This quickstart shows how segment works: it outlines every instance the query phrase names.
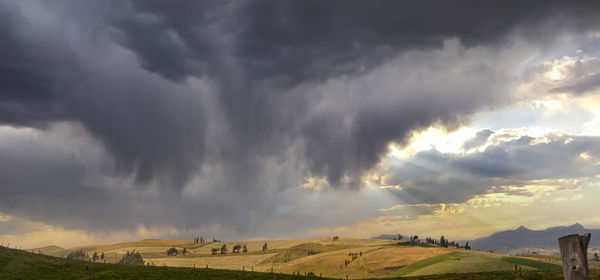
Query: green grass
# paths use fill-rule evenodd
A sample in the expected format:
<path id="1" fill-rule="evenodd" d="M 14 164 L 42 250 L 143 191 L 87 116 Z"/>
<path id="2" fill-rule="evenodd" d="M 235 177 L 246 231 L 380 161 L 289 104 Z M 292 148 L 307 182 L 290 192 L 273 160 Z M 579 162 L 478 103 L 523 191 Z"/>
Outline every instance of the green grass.
<path id="1" fill-rule="evenodd" d="M 555 264 L 551 264 L 527 259 L 507 257 L 501 259 L 477 254 L 461 253 L 455 252 L 426 259 L 404 267 L 393 273 L 390 277 L 413 276 L 434 275 L 453 273 L 467 273 L 478 272 L 501 271 L 514 271 L 514 264 L 521 266 L 523 270 L 542 270 L 561 269 L 561 267 Z"/>
<path id="2" fill-rule="evenodd" d="M 511 257 L 503 257 L 501 260 L 505 262 L 513 263 L 514 264 L 532 267 L 541 270 L 549 270 L 556 269 L 561 270 L 562 268 L 563 267 L 557 264 L 553 264 L 544 262 L 535 261 L 535 260 L 521 258 Z"/>
<path id="3" fill-rule="evenodd" d="M 411 264 L 400 269 L 393 273 L 390 277 L 396 277 L 403 276 L 407 275 L 416 271 L 438 263 L 444 262 L 452 259 L 452 253 L 450 254 L 441 255 L 433 257 Z"/>
<path id="4" fill-rule="evenodd" d="M 523 271 L 521 276 L 513 270 L 514 271 L 498 271 L 488 272 L 466 273 L 447 274 L 437 275 L 433 275 L 399 278 L 396 279 L 409 280 L 432 280 L 436 279 L 453 280 L 488 280 L 492 279 L 497 280 L 562 280 L 563 278 L 562 270 L 535 270 Z M 600 279 L 600 270 L 590 270 L 590 280 L 596 280 Z"/>

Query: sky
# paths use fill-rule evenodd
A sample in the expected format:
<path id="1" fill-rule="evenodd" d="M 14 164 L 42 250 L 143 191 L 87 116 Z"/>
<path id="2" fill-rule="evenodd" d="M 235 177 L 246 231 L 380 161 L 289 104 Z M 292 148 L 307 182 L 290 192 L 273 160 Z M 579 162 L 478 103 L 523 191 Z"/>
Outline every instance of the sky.
<path id="1" fill-rule="evenodd" d="M 20 1 L 0 0 L 0 242 L 30 248 L 53 244 L 65 247 L 153 238 L 190 239 L 199 236 L 224 240 L 248 240 L 330 236 L 367 237 L 394 233 L 468 240 L 522 225 L 534 229 L 579 223 L 589 228 L 600 228 L 600 30 L 600 1 L 521 1 L 518 6 L 506 1 L 323 1 L 253 0 L 231 1 Z"/>

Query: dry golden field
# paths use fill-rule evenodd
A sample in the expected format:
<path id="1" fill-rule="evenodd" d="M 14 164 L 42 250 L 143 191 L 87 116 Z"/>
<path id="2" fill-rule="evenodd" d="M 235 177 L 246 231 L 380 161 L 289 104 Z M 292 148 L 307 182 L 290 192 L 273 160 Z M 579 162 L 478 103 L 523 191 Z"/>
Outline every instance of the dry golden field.
<path id="1" fill-rule="evenodd" d="M 209 268 L 283 273 L 287 274 L 312 272 L 323 277 L 360 279 L 378 277 L 412 276 L 442 273 L 451 273 L 465 269 L 469 272 L 504 270 L 512 269 L 515 260 L 505 260 L 507 256 L 484 252 L 436 247 L 398 246 L 397 241 L 389 240 L 342 238 L 334 242 L 331 238 L 314 238 L 301 240 L 279 240 L 228 242 L 208 242 L 197 244 L 183 240 L 154 240 L 103 245 L 86 246 L 64 249 L 54 246 L 39 248 L 44 254 L 63 257 L 73 250 L 84 250 L 91 256 L 95 252 L 99 255 L 104 253 L 105 259 L 96 262 L 116 263 L 128 251 L 139 251 L 147 264 L 158 266 Z M 521 258 L 551 264 L 561 264 L 556 258 L 528 255 Z M 247 245 L 248 253 L 232 253 L 233 245 Z M 212 255 L 211 248 L 220 248 L 227 245 L 228 252 L 224 254 L 219 253 Z M 177 256 L 168 256 L 166 252 L 172 246 L 180 252 Z M 539 269 L 534 266 L 523 265 L 523 269 L 532 270 Z M 269 249 L 265 251 L 261 249 L 266 241 Z M 188 251 L 184 256 L 181 252 L 184 248 Z"/>

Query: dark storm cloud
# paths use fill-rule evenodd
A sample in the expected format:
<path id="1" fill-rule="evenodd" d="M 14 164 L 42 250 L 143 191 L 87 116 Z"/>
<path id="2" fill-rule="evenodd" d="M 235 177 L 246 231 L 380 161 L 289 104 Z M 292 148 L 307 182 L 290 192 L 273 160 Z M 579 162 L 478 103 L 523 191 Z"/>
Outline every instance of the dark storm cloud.
<path id="1" fill-rule="evenodd" d="M 109 55 L 110 42 L 104 41 L 109 34 L 98 11 L 103 11 L 101 5 L 83 5 L 79 3 L 60 2 L 69 5 L 43 6 L 52 4 L 31 2 L 19 4 L 8 2 L 2 2 L 0 12 L 6 15 L 0 28 L 2 59 L 0 63 L 0 83 L 2 90 L 0 97 L 0 123 L 11 125 L 24 125 L 40 127 L 57 120 L 74 120 L 80 122 L 106 146 L 118 162 L 119 172 L 134 173 L 139 181 L 143 182 L 160 177 L 167 178 L 168 184 L 180 186 L 186 181 L 196 162 L 202 158 L 203 122 L 202 109 L 197 97 L 180 87 L 151 78 L 137 70 L 133 66 L 117 62 L 107 65 L 103 62 Z M 49 10 L 48 14 L 35 14 L 40 8 Z"/>
<path id="2" fill-rule="evenodd" d="M 473 195 L 487 192 L 493 186 L 513 185 L 522 186 L 539 180 L 570 179 L 593 177 L 600 172 L 598 165 L 592 164 L 581 155 L 585 153 L 593 161 L 600 156 L 600 138 L 595 137 L 560 135 L 549 135 L 550 141 L 537 143 L 533 140 L 539 140 L 528 136 L 523 136 L 517 139 L 490 145 L 484 151 L 465 154 L 445 154 L 435 150 L 420 152 L 412 159 L 392 165 L 388 171 L 390 175 L 385 184 L 392 185 L 401 185 L 404 189 L 391 191 L 409 203 L 427 203 L 462 202 Z M 488 130 L 483 130 L 479 132 L 488 134 Z"/>
<path id="3" fill-rule="evenodd" d="M 46 155 L 31 148 L 1 150 L 2 181 L 0 210 L 66 226 L 97 229 L 101 227 L 133 228 L 131 221 L 149 225 L 160 223 L 189 227 L 218 223 L 239 233 L 258 232 L 263 224 L 289 231 L 359 217 L 363 212 L 352 215 L 326 211 L 327 219 L 298 222 L 304 217 L 318 217 L 330 205 L 344 205 L 333 198 L 321 202 L 318 212 L 294 213 L 283 206 L 303 202 L 315 202 L 292 191 L 308 177 L 325 177 L 332 186 L 359 186 L 362 173 L 377 164 L 390 141 L 404 143 L 412 131 L 436 124 L 457 127 L 473 113 L 512 101 L 507 92 L 514 64 L 501 50 L 515 40 L 555 40 L 545 32 L 522 38 L 508 38 L 516 29 L 548 31 L 543 22 L 558 14 L 564 19 L 552 32 L 571 31 L 584 32 L 597 26 L 595 5 L 585 2 L 548 2 L 528 1 L 517 7 L 511 3 L 470 1 L 457 2 L 389 1 L 370 2 L 292 1 L 213 1 L 172 3 L 164 1 L 43 2 L 0 2 L 0 123 L 11 126 L 33 126 L 54 133 L 49 127 L 59 121 L 83 127 L 77 135 L 91 135 L 88 147 L 102 146 L 109 155 L 89 165 L 72 158 L 58 161 L 55 154 Z M 28 173 L 20 173 L 11 162 L 20 164 Z M 72 145 L 70 137 L 64 136 L 61 141 Z M 415 166 L 415 174 L 429 174 Z M 471 166 L 486 169 L 474 160 Z M 282 216 L 291 220 L 282 226 Z M 505 166 L 506 175 L 515 171 Z M 111 205 L 104 212 L 93 211 Z"/>
<path id="4" fill-rule="evenodd" d="M 464 46 L 503 44 L 503 38 L 517 26 L 526 25 L 535 26 L 552 15 L 578 15 L 581 22 L 588 22 L 598 8 L 582 2 L 559 2 L 527 1 L 518 6 L 502 1 L 487 3 L 476 1 L 448 2 L 404 1 L 351 2 L 319 1 L 297 1 L 194 2 L 175 6 L 159 1 L 132 1 L 132 15 L 112 21 L 121 32 L 122 44 L 136 53 L 143 67 L 177 82 L 191 76 L 211 76 L 218 81 L 218 97 L 231 129 L 243 140 L 226 147 L 242 154 L 247 153 L 246 148 L 263 150 L 260 145 L 281 146 L 281 139 L 305 138 L 308 146 L 305 153 L 311 174 L 326 177 L 336 186 L 343 177 L 355 176 L 376 163 L 389 141 L 401 141 L 412 130 L 442 119 L 452 123 L 455 114 L 470 114 L 479 104 L 472 103 L 460 108 L 449 107 L 422 112 L 423 106 L 431 106 L 422 94 L 400 89 L 394 94 L 415 96 L 415 103 L 405 106 L 415 111 L 397 112 L 408 103 L 370 106 L 357 99 L 351 106 L 365 107 L 346 117 L 328 111 L 312 117 L 308 124 L 298 128 L 297 120 L 320 100 L 307 100 L 284 92 L 297 84 L 318 82 L 341 75 L 358 75 L 404 51 L 412 49 L 435 49 L 443 47 L 444 40 L 457 37 Z M 351 121 L 347 133 L 343 124 L 349 117 Z M 483 102 L 492 102 L 494 98 L 481 98 Z M 573 28 L 570 24 L 563 24 L 561 28 Z"/>
<path id="5" fill-rule="evenodd" d="M 63 104 L 54 100 L 55 95 L 52 90 L 56 85 L 73 66 L 73 57 L 56 46 L 44 50 L 31 45 L 27 41 L 30 34 L 19 34 L 19 28 L 24 20 L 21 14 L 14 11 L 12 5 L 5 3 L 0 3 L 0 60 L 0 83 L 1 87 L 0 102 L 0 123 L 20 125 L 29 125 L 42 124 L 48 121 L 66 118 L 71 114 L 63 108 Z M 67 73 L 71 75 L 76 73 Z"/>
<path id="6" fill-rule="evenodd" d="M 124 43 L 136 52 L 147 69 L 175 79 L 213 72 L 218 66 L 212 65 L 220 56 L 229 55 L 235 57 L 246 74 L 256 79 L 279 78 L 292 83 L 316 78 L 321 79 L 358 70 L 358 65 L 378 62 L 402 50 L 413 48 L 439 48 L 447 38 L 457 37 L 467 46 L 496 43 L 515 27 L 523 23 L 536 24 L 538 20 L 557 14 L 577 15 L 583 17 L 593 16 L 599 7 L 588 2 L 540 1 L 525 1 L 517 5 L 503 1 L 482 2 L 478 1 L 373 1 L 285 1 L 270 0 L 237 2 L 224 1 L 192 2 L 181 5 L 170 5 L 165 1 L 133 1 L 135 15 L 116 22 L 116 26 L 124 32 L 126 39 Z M 219 43 L 224 40 L 231 40 L 233 44 L 226 49 L 219 48 Z M 223 28 L 223 32 L 215 34 L 217 28 Z M 207 64 L 211 67 L 193 67 Z"/>

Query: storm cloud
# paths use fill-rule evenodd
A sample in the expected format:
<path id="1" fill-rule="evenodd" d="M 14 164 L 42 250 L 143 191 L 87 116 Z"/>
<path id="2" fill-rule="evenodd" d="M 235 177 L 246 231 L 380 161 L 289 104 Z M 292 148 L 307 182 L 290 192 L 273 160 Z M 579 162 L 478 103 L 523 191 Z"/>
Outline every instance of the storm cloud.
<path id="1" fill-rule="evenodd" d="M 189 228 L 218 224 L 240 234 L 260 232 L 260 228 L 283 229 L 282 216 L 297 221 L 317 213 L 294 213 L 284 206 L 314 203 L 315 209 L 344 204 L 331 195 L 317 202 L 300 187 L 309 178 L 324 178 L 332 192 L 360 191 L 362 176 L 380 162 L 390 143 L 407 144 L 412 132 L 435 125 L 456 129 L 479 111 L 501 107 L 514 102 L 515 71 L 534 49 L 559 41 L 561 33 L 585 34 L 598 28 L 598 5 L 589 2 L 529 1 L 518 7 L 507 2 L 455 1 L 432 2 L 416 1 L 212 1 L 172 3 L 166 1 L 44 2 L 1 1 L 0 10 L 0 124 L 7 127 L 32 128 L 35 135 L 62 134 L 56 138 L 80 148 L 68 150 L 66 158 L 54 154 L 55 144 L 38 149 L 39 142 L 7 141 L 0 145 L 1 195 L 0 211 L 67 226 L 98 229 L 103 223 L 118 228 L 136 227 L 130 221 L 145 225 L 168 224 Z M 519 176 L 512 166 L 495 166 L 488 170 L 478 157 L 452 163 L 485 177 L 494 177 L 486 172 L 502 172 L 506 176 Z M 333 219 L 346 223 L 356 218 L 333 211 L 314 224 L 323 226 Z M 395 180 L 426 173 L 417 166 L 406 166 Z M 72 210 L 108 204 L 117 205 L 102 213 Z M 488 149 L 485 155 L 510 160 L 501 150 Z M 65 201 L 72 201 L 59 216 L 49 214 L 48 209 L 58 210 Z M 433 182 L 420 182 L 411 191 L 426 191 L 421 186 L 438 186 Z M 484 134 L 467 145 L 476 146 L 487 139 Z M 27 195 L 38 198 L 26 204 Z M 477 184 L 457 181 L 450 185 Z M 459 192 L 453 201 L 466 196 Z M 81 134 L 85 139 L 69 138 Z M 596 87 L 593 81 L 585 88 Z"/>

